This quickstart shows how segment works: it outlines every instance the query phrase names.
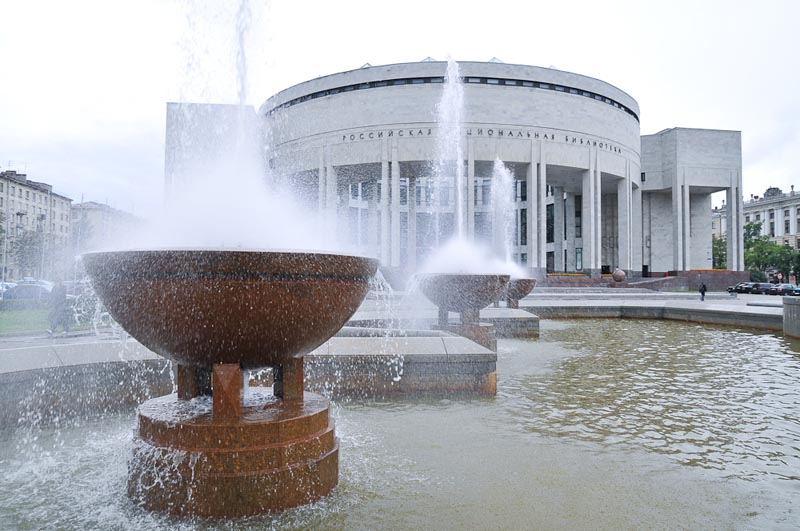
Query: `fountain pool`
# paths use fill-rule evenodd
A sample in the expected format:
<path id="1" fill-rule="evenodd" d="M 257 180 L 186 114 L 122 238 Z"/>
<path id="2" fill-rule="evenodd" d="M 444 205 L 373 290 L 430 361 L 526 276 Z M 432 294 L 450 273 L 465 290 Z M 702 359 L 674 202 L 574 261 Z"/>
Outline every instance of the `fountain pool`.
<path id="1" fill-rule="evenodd" d="M 342 448 L 340 482 L 331 495 L 314 504 L 276 515 L 224 522 L 178 521 L 139 509 L 126 497 L 127 463 L 133 441 L 134 413 L 109 417 L 97 422 L 78 422 L 54 431 L 22 429 L 6 435 L 0 451 L 0 529 L 431 529 L 632 528 L 743 528 L 796 529 L 796 503 L 800 489 L 800 396 L 797 392 L 800 355 L 780 336 L 672 322 L 621 320 L 542 321 L 540 341 L 498 340 L 498 392 L 496 398 L 465 401 L 340 402 L 333 407 Z"/>

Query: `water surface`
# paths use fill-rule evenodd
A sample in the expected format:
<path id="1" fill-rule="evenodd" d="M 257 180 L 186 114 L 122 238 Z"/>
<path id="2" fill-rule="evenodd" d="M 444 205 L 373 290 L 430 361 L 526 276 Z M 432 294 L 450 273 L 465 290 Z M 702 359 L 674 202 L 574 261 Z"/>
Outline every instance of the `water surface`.
<path id="1" fill-rule="evenodd" d="M 21 430 L 0 447 L 0 529 L 574 529 L 793 529 L 798 527 L 800 411 L 800 357 L 782 337 L 661 321 L 616 320 L 543 321 L 540 341 L 499 340 L 498 395 L 492 399 L 338 403 L 334 408 L 341 445 L 340 485 L 324 501 L 279 515 L 226 523 L 178 522 L 142 511 L 125 497 L 126 468 L 135 422 L 134 413 L 52 430 Z"/>

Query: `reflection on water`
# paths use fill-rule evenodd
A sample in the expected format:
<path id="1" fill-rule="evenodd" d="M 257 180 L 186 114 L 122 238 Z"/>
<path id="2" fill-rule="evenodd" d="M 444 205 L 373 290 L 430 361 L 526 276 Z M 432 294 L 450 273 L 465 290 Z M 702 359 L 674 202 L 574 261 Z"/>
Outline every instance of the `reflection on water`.
<path id="1" fill-rule="evenodd" d="M 229 522 L 177 521 L 140 510 L 124 494 L 135 419 L 132 414 L 66 426 L 54 431 L 21 430 L 0 443 L 0 529 L 207 530 L 329 529 L 797 529 L 799 522 L 794 507 L 800 494 L 800 418 L 800 358 L 781 337 L 661 321 L 594 320 L 590 321 L 543 321 L 540 341 L 499 341 L 497 397 L 493 399 L 335 403 L 333 407 L 340 444 L 340 483 L 330 496 L 315 504 L 276 515 Z"/>
<path id="2" fill-rule="evenodd" d="M 727 475 L 753 480 L 763 476 L 800 482 L 800 356 L 789 348 L 782 337 L 672 322 L 635 320 L 585 320 L 544 332 L 546 342 L 556 342 L 584 354 L 562 360 L 552 372 L 519 382 L 520 396 L 509 405 L 530 410 L 524 417 L 526 429 L 547 435 L 602 442 L 606 445 L 626 444 L 665 454 L 683 464 L 721 470 Z"/>

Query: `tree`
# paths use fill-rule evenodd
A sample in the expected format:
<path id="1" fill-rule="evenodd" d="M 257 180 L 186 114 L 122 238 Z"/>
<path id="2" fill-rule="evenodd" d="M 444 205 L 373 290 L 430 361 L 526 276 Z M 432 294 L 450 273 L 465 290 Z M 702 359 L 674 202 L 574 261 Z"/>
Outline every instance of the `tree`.
<path id="1" fill-rule="evenodd" d="M 718 238 L 714 235 L 712 235 L 712 269 L 727 269 L 727 243 L 725 238 Z"/>
<path id="2" fill-rule="evenodd" d="M 13 240 L 10 247 L 10 255 L 13 256 L 19 270 L 25 274 L 33 275 L 34 272 L 40 270 L 42 261 L 43 243 L 43 234 L 39 231 L 25 231 L 23 234 Z"/>
<path id="3" fill-rule="evenodd" d="M 744 225 L 744 242 L 745 266 L 751 273 L 751 278 L 763 278 L 766 270 L 778 270 L 782 275 L 787 281 L 792 271 L 797 275 L 800 270 L 800 253 L 788 245 L 782 245 L 771 241 L 768 236 L 760 234 L 761 228 L 761 222 L 751 222 Z"/>

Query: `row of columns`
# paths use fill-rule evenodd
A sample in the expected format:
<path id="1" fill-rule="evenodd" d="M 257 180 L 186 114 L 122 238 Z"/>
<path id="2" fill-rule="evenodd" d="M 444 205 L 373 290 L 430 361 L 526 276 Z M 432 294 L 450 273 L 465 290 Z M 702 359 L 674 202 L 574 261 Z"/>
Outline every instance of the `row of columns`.
<path id="1" fill-rule="evenodd" d="M 580 240 L 582 247 L 582 263 L 576 264 L 575 203 L 575 192 L 567 192 L 561 187 L 555 187 L 554 213 L 555 217 L 554 262 L 557 270 L 574 270 L 577 265 L 593 274 L 598 274 L 602 264 L 601 195 L 602 175 L 597 163 L 597 149 L 590 148 L 590 168 L 583 172 L 581 183 L 582 207 L 582 232 Z M 400 208 L 391 208 L 390 198 L 396 198 L 399 207 L 401 173 L 397 146 L 384 140 L 382 144 L 380 182 L 381 192 L 378 204 L 374 180 L 360 183 L 368 198 L 367 243 L 370 249 L 379 250 L 381 263 L 399 268 L 401 252 Z M 526 176 L 528 193 L 527 208 L 527 264 L 535 276 L 544 275 L 547 267 L 547 219 L 546 215 L 547 169 L 545 143 L 531 143 L 531 159 Z M 637 220 L 641 224 L 641 191 L 632 187 L 629 162 L 626 177 L 618 180 L 617 187 L 617 259 L 614 265 L 629 271 L 633 268 L 633 244 Z M 323 148 L 319 160 L 318 202 L 320 209 L 326 212 L 326 220 L 331 228 L 341 232 L 337 211 L 341 208 L 336 171 Z M 462 197 L 466 198 L 467 238 L 473 238 L 475 231 L 475 169 L 473 144 L 468 144 L 467 172 Z M 416 265 L 416 180 L 410 177 L 408 188 L 408 212 L 407 265 L 413 269 Z M 567 233 L 562 232 L 566 221 Z"/>

